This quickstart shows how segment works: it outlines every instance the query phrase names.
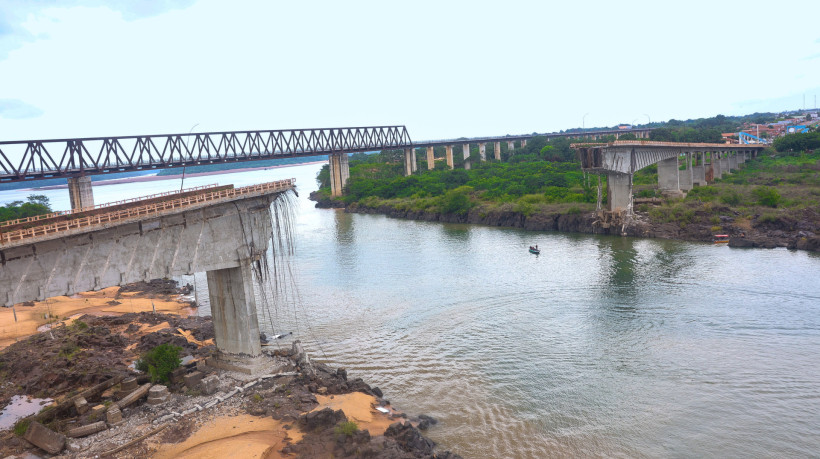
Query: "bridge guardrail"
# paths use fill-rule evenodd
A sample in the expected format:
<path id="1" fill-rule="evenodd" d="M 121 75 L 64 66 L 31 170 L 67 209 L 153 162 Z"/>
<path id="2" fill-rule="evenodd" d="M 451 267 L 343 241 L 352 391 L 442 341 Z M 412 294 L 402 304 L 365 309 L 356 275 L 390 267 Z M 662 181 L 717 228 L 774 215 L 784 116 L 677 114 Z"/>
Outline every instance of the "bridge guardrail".
<path id="1" fill-rule="evenodd" d="M 83 208 L 64 211 L 60 211 L 18 219 L 0 222 L 0 227 L 6 226 L 10 226 L 21 223 L 26 223 L 61 216 L 84 212 L 119 205 L 126 204 L 132 202 L 149 199 L 202 190 L 217 187 L 219 184 L 210 184 L 196 187 L 188 188 L 181 190 L 176 190 L 117 201 L 109 202 L 92 206 L 83 207 Z"/>
<path id="2" fill-rule="evenodd" d="M 133 217 L 147 216 L 171 209 L 184 207 L 203 202 L 214 201 L 221 199 L 260 192 L 292 188 L 295 184 L 295 179 L 287 179 L 239 188 L 223 190 L 154 203 L 104 214 L 100 214 L 42 226 L 22 229 L 0 234 L 0 245 L 21 240 L 79 228 L 113 222 Z"/>

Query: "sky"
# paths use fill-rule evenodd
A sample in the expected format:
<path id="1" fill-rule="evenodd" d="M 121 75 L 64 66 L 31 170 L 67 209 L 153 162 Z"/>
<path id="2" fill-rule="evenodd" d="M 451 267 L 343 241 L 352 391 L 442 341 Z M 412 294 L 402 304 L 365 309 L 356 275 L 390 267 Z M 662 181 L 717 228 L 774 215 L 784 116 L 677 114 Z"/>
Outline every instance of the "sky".
<path id="1" fill-rule="evenodd" d="M 479 1 L 268 1 L 166 0 L 162 1 L 88 0 L 1 0 L 0 5 L 0 141 L 76 137 L 274 129 L 390 125 L 405 125 L 414 140 L 530 133 L 588 127 L 795 109 L 814 106 L 820 87 L 820 0 L 796 0 L 783 4 L 758 1 Z"/>

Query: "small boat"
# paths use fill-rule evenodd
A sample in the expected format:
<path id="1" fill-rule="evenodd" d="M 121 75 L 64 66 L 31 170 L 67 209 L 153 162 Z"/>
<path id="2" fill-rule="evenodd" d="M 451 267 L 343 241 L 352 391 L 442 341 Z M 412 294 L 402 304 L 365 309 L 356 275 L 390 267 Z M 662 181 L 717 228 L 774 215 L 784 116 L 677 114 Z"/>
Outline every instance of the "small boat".
<path id="1" fill-rule="evenodd" d="M 530 246 L 529 249 L 529 253 L 535 254 L 538 255 L 540 254 L 540 250 L 536 247 L 538 246 Z"/>
<path id="2" fill-rule="evenodd" d="M 714 235 L 713 240 L 714 244 L 723 243 L 728 243 L 729 241 L 729 235 L 722 234 L 721 234 Z"/>

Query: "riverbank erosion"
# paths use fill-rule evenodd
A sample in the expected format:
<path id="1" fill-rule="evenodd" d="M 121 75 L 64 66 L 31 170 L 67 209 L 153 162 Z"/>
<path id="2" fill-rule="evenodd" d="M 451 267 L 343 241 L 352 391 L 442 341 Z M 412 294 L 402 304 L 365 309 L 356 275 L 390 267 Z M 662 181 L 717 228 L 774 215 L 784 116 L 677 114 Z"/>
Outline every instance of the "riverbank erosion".
<path id="1" fill-rule="evenodd" d="M 429 417 L 410 417 L 393 409 L 380 390 L 357 378 L 348 378 L 347 371 L 311 361 L 297 340 L 290 346 L 268 346 L 264 354 L 266 373 L 254 376 L 211 368 L 204 361 L 215 352 L 213 326 L 210 317 L 182 317 L 171 314 L 144 312 L 109 316 L 86 315 L 21 340 L 0 351 L 0 407 L 6 407 L 14 397 L 35 397 L 54 401 L 36 414 L 15 420 L 13 427 L 0 431 L 0 457 L 50 454 L 71 458 L 100 456 L 127 458 L 234 457 L 263 458 L 296 457 L 453 458 L 457 455 L 436 452 L 432 441 L 425 438 L 418 429 L 429 426 Z M 134 369 L 133 363 L 161 345 L 177 346 L 182 364 L 171 372 L 166 382 Z"/>
<path id="2" fill-rule="evenodd" d="M 712 242 L 716 233 L 730 235 L 730 247 L 785 248 L 820 252 L 820 211 L 810 208 L 783 216 L 759 215 L 749 218 L 729 207 L 710 203 L 702 211 L 696 208 L 670 211 L 658 216 L 661 206 L 652 206 L 645 204 L 631 216 L 585 210 L 576 206 L 562 212 L 559 206 L 555 211 L 522 212 L 513 206 L 475 205 L 466 212 L 450 213 L 427 209 L 417 210 L 410 206 L 380 201 L 375 207 L 363 202 L 346 203 L 315 192 L 310 195 L 318 208 L 341 208 L 346 212 L 368 214 L 379 214 L 394 218 L 434 222 L 472 224 L 525 229 L 531 231 L 549 231 L 671 239 L 699 242 Z"/>

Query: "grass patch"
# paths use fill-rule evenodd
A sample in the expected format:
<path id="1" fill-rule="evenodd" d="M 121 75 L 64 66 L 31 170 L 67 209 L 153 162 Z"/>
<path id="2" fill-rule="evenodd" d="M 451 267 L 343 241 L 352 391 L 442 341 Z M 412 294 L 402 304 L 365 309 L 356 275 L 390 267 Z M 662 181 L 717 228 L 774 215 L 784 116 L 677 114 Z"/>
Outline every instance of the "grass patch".
<path id="1" fill-rule="evenodd" d="M 23 419 L 14 424 L 13 433 L 18 436 L 21 437 L 24 435 L 31 423 L 31 419 Z"/>
<path id="2" fill-rule="evenodd" d="M 341 423 L 334 428 L 334 432 L 338 435 L 353 436 L 358 430 L 358 426 L 355 422 L 351 421 L 347 421 Z"/>

